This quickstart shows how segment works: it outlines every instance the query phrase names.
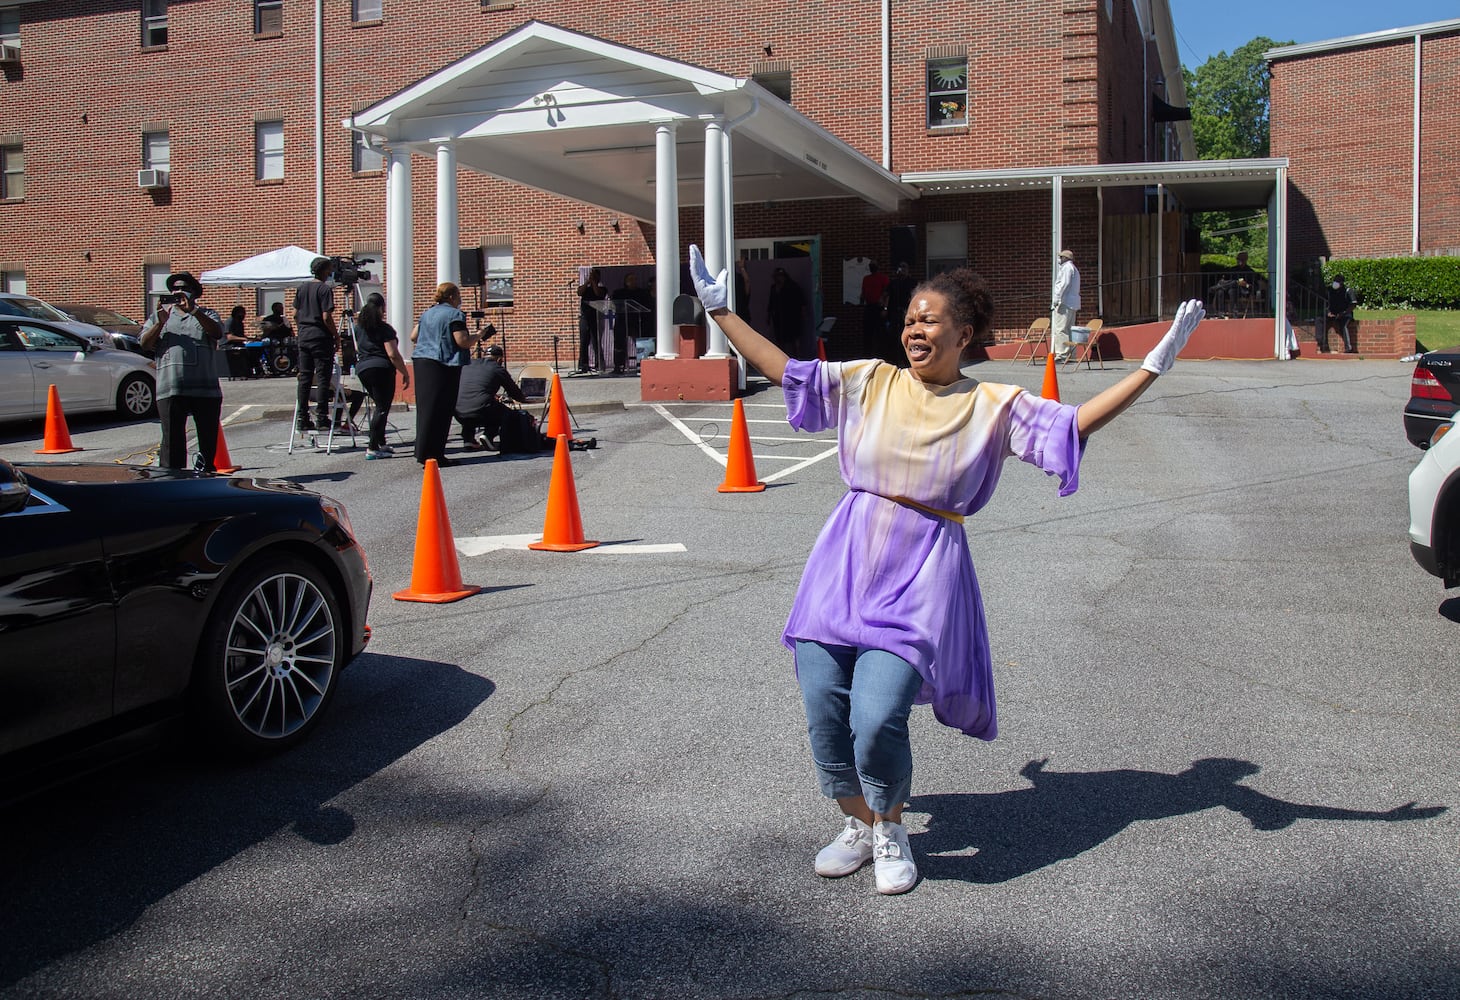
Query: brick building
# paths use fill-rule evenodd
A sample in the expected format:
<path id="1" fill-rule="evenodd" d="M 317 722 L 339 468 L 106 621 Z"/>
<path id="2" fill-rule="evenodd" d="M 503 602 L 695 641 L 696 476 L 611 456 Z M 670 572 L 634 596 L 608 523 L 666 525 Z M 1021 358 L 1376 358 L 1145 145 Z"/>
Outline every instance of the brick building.
<path id="1" fill-rule="evenodd" d="M 1460 115 L 1460 18 L 1270 50 L 1266 55 L 1271 67 L 1271 153 L 1289 160 L 1289 258 L 1296 267 L 1317 258 L 1387 256 L 1460 252 Z"/>
<path id="2" fill-rule="evenodd" d="M 1192 156 L 1188 125 L 1154 121 L 1157 102 L 1186 103 L 1166 0 L 1004 0 L 968 3 L 747 0 L 731 9 L 697 0 L 651 0 L 635 5 L 407 0 L 0 0 L 0 283 L 55 301 L 91 302 L 141 314 L 169 270 L 207 271 L 286 244 L 382 261 L 397 326 L 427 305 L 435 281 L 461 271 L 450 245 L 483 249 L 487 314 L 506 329 L 515 359 L 552 358 L 554 337 L 575 334 L 577 269 L 589 265 L 655 276 L 654 156 L 640 157 L 637 178 L 588 135 L 555 148 L 554 170 L 528 156 L 584 120 L 596 81 L 575 74 L 594 68 L 675 64 L 657 77 L 711 90 L 702 80 L 727 78 L 726 97 L 761 94 L 786 103 L 734 131 L 733 251 L 755 264 L 760 286 L 773 259 L 797 259 L 812 277 L 814 322 L 835 316 L 828 344 L 833 357 L 862 352 L 860 308 L 842 293 L 846 261 L 907 259 L 916 275 L 966 262 L 991 279 L 1005 338 L 1045 311 L 1056 248 L 1073 246 L 1086 276 L 1088 316 L 1100 310 L 1101 286 L 1166 268 L 1184 252 L 1175 191 L 1136 167 Z M 556 40 L 557 80 L 490 109 L 465 88 L 453 91 L 461 106 L 441 113 L 448 155 L 399 122 L 401 98 L 430 86 L 464 87 L 466 69 L 477 67 L 482 85 L 509 97 L 513 42 Z M 635 150 L 654 149 L 656 120 L 680 118 L 680 164 L 697 164 L 706 139 L 668 91 L 632 95 L 643 108 Z M 676 260 L 704 233 L 704 179 L 685 169 L 678 180 Z M 389 256 L 391 169 L 405 173 L 403 191 L 408 265 Z M 1110 252 L 1113 221 L 1136 219 L 1156 248 L 1143 256 Z M 478 147 L 453 131 L 468 109 L 482 136 L 513 114 L 526 130 Z M 221 311 L 240 301 L 253 312 L 283 292 L 220 287 L 205 300 Z M 771 144 L 784 184 L 748 172 Z M 797 143 L 833 152 L 794 165 Z M 1143 308 L 1158 314 L 1175 296 L 1171 289 Z"/>

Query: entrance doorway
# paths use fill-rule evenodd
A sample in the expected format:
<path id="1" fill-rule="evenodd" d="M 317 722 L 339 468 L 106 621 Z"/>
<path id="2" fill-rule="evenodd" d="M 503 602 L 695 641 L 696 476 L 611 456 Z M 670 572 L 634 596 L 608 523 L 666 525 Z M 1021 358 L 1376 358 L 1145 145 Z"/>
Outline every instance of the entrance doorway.
<path id="1" fill-rule="evenodd" d="M 769 295 L 775 270 L 782 267 L 804 294 L 805 306 L 795 349 L 787 351 L 799 358 L 815 357 L 815 331 L 822 320 L 821 236 L 811 236 L 745 239 L 735 240 L 736 258 L 745 263 L 750 286 L 749 304 L 741 306 L 745 317 L 751 325 L 768 337 L 775 336 L 769 311 Z"/>

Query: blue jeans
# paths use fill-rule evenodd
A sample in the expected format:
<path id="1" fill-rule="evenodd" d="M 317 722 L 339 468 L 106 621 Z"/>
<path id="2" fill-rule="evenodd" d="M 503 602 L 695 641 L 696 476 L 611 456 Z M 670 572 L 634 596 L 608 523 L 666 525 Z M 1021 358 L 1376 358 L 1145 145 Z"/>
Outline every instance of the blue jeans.
<path id="1" fill-rule="evenodd" d="M 907 723 L 913 701 L 923 683 L 920 675 L 908 662 L 890 652 L 797 640 L 795 654 L 797 673 L 804 700 L 813 757 L 823 794 L 832 798 L 862 796 L 873 813 L 886 816 L 906 801 L 910 791 L 912 759 Z"/>

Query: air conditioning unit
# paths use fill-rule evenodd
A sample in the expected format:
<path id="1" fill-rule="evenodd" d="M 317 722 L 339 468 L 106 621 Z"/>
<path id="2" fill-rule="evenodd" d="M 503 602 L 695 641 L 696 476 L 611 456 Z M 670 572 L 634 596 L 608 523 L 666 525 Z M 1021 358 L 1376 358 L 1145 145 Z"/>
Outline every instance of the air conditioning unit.
<path id="1" fill-rule="evenodd" d="M 140 169 L 138 173 L 138 188 L 149 189 L 166 188 L 170 186 L 169 171 L 162 169 Z"/>
<path id="2" fill-rule="evenodd" d="M 0 42 L 0 64 L 19 64 L 21 60 L 21 47 L 19 41 L 7 41 L 5 42 Z"/>

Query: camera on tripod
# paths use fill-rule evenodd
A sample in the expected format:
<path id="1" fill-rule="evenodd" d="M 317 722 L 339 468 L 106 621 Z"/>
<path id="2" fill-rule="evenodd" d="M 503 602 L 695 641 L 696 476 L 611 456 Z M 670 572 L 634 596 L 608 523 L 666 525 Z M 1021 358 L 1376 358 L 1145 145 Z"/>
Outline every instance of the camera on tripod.
<path id="1" fill-rule="evenodd" d="M 329 258 L 333 267 L 334 279 L 340 285 L 350 287 L 361 281 L 373 281 L 371 272 L 365 269 L 358 260 L 353 257 L 337 257 Z"/>

